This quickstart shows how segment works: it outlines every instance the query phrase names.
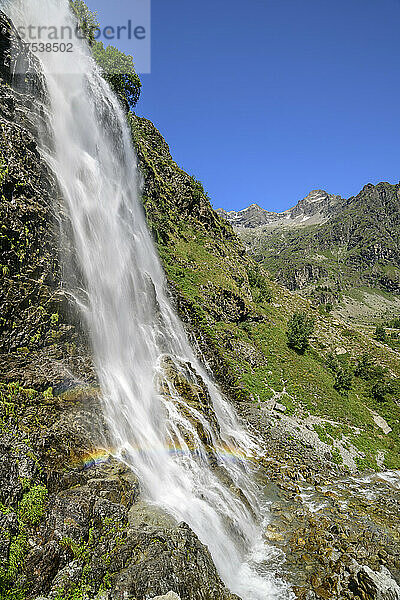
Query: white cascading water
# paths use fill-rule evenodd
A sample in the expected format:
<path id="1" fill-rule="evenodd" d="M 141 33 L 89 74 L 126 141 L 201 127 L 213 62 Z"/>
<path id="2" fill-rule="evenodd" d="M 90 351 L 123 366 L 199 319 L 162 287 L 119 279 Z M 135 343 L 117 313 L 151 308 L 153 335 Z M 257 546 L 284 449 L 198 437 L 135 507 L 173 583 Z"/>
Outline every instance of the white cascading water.
<path id="1" fill-rule="evenodd" d="M 42 140 L 42 152 L 58 179 L 71 220 L 75 247 L 85 284 L 85 299 L 81 303 L 91 337 L 98 376 L 104 400 L 104 409 L 114 440 L 114 452 L 134 470 L 149 501 L 162 507 L 178 520 L 187 522 L 209 549 L 222 579 L 229 589 L 247 600 L 292 599 L 292 591 L 273 573 L 275 552 L 263 543 L 262 526 L 267 516 L 257 501 L 258 492 L 247 457 L 257 450 L 255 443 L 241 426 L 232 408 L 215 385 L 193 352 L 185 332 L 168 299 L 164 274 L 147 228 L 140 201 L 136 160 L 124 114 L 108 86 L 99 75 L 85 43 L 74 40 L 74 53 L 49 52 L 40 54 L 49 95 L 48 116 L 53 148 L 48 152 L 48 140 Z M 60 27 L 72 21 L 67 0 L 11 0 L 6 9 L 16 26 L 36 24 Z M 194 384 L 203 382 L 215 415 L 210 421 L 180 395 L 171 373 L 179 373 Z M 199 435 L 195 422 L 201 423 L 204 435 Z M 236 459 L 228 459 L 227 448 Z"/>

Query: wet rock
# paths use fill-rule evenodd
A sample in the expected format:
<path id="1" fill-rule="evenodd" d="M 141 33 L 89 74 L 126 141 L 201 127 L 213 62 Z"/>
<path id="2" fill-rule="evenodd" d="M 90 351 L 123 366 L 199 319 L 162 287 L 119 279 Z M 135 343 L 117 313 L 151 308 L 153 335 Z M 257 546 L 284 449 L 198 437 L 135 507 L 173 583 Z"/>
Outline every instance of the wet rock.
<path id="1" fill-rule="evenodd" d="M 54 578 L 52 582 L 52 586 L 54 590 L 62 589 L 65 595 L 75 586 L 78 586 L 82 576 L 83 567 L 82 563 L 78 560 L 73 560 L 60 570 Z M 54 597 L 54 593 L 49 596 L 49 600 Z"/>
<path id="2" fill-rule="evenodd" d="M 129 509 L 137 499 L 139 495 L 139 483 L 136 477 L 126 468 L 124 473 L 117 477 L 113 476 L 104 479 L 89 479 L 87 483 L 89 489 L 93 490 L 102 498 L 114 503 L 119 503 Z"/>
<path id="3" fill-rule="evenodd" d="M 60 541 L 67 537 L 78 543 L 82 539 L 87 539 L 89 533 L 90 521 L 93 513 L 93 509 L 95 501 L 95 496 L 87 486 L 63 491 L 50 499 L 50 509 L 46 521 L 46 530 L 47 536 Z"/>
<path id="4" fill-rule="evenodd" d="M 25 532 L 29 541 L 14 583 L 20 589 L 27 589 L 30 598 L 45 597 L 50 600 L 68 593 L 106 600 L 123 600 L 127 595 L 140 600 L 174 591 L 181 600 L 219 600 L 232 598 L 219 576 L 207 549 L 187 525 L 178 523 L 161 509 L 147 504 L 141 499 L 139 482 L 133 473 L 121 462 L 94 447 L 92 439 L 107 439 L 101 418 L 98 394 L 78 391 L 53 398 L 15 388 L 13 412 L 0 433 L 1 462 L 0 467 L 1 491 L 10 511 L 0 515 L 0 555 L 2 563 L 7 565 L 10 559 L 10 548 L 21 531 Z M 27 491 L 37 484 L 47 485 L 48 495 L 43 514 L 35 524 L 21 523 L 17 505 Z"/>
<path id="5" fill-rule="evenodd" d="M 196 372 L 191 364 L 178 360 L 167 355 L 162 358 L 161 365 L 164 376 L 160 378 L 159 384 L 161 392 L 168 398 L 177 403 L 184 398 L 184 402 L 179 404 L 179 408 L 184 415 L 195 428 L 199 437 L 204 444 L 208 445 L 212 443 L 211 431 L 208 424 L 204 421 L 203 414 L 211 425 L 214 431 L 219 432 L 219 426 L 209 391 L 202 377 Z M 189 444 L 193 444 L 193 439 L 190 438 L 190 432 L 186 432 L 188 437 Z"/>
<path id="6" fill-rule="evenodd" d="M 171 591 L 166 594 L 162 596 L 158 596 L 151 599 L 149 600 L 181 600 L 180 598 L 175 592 Z"/>
<path id="7" fill-rule="evenodd" d="M 132 596 L 139 599 L 151 596 L 165 595 L 171 590 L 175 590 L 182 600 L 215 600 L 233 598 L 220 579 L 207 548 L 201 544 L 197 537 L 186 524 L 182 523 L 173 528 L 161 529 L 157 526 L 142 527 L 137 530 L 129 530 L 127 537 L 127 543 L 131 548 L 135 548 L 136 560 L 125 566 L 124 570 L 117 574 L 113 580 L 113 586 L 117 599 Z M 157 522 L 160 516 L 157 512 L 156 518 Z"/>
<path id="8" fill-rule="evenodd" d="M 129 512 L 129 523 L 137 528 L 141 526 L 154 526 L 165 529 L 178 527 L 178 523 L 174 518 L 161 508 L 156 506 L 150 505 L 144 502 L 137 502 Z"/>
<path id="9" fill-rule="evenodd" d="M 66 559 L 65 554 L 58 541 L 52 540 L 37 545 L 29 552 L 24 565 L 24 570 L 27 580 L 27 587 L 33 596 L 48 591 L 51 581 L 56 577 L 59 570 L 65 565 Z"/>
<path id="10" fill-rule="evenodd" d="M 380 572 L 375 572 L 367 566 L 363 566 L 359 571 L 351 583 L 351 588 L 355 595 L 367 600 L 400 600 L 400 587 L 392 577 L 391 573 L 386 567 L 382 566 Z"/>

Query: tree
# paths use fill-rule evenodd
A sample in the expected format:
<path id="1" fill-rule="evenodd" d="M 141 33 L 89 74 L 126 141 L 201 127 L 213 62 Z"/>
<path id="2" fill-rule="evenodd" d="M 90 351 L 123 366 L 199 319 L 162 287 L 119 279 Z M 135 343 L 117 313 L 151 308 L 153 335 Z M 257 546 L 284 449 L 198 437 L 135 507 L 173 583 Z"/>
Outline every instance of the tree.
<path id="1" fill-rule="evenodd" d="M 135 71 L 134 64 L 132 56 L 126 55 L 113 46 L 104 47 L 103 43 L 95 41 L 93 45 L 93 56 L 100 68 L 104 79 L 108 82 L 127 110 L 135 106 L 140 96 L 141 86 L 141 82 Z"/>
<path id="2" fill-rule="evenodd" d="M 247 272 L 248 276 L 249 283 L 253 297 L 254 301 L 257 303 L 268 302 L 268 303 L 272 301 L 272 292 L 268 285 L 265 273 L 262 272 L 261 267 L 257 263 L 253 263 L 249 268 Z"/>
<path id="3" fill-rule="evenodd" d="M 97 13 L 92 12 L 87 6 L 83 0 L 70 0 L 70 6 L 77 19 L 80 28 L 82 32 L 88 41 L 89 45 L 93 45 L 95 41 L 95 37 L 96 33 L 100 28 L 100 24 L 97 18 Z"/>
<path id="4" fill-rule="evenodd" d="M 376 380 L 383 379 L 385 375 L 385 369 L 381 365 L 377 365 L 376 362 L 372 356 L 367 354 L 363 354 L 360 359 L 358 359 L 355 369 L 355 375 L 366 381 Z"/>
<path id="5" fill-rule="evenodd" d="M 364 354 L 358 361 L 355 370 L 355 375 L 368 382 L 369 395 L 378 402 L 386 402 L 394 393 L 397 397 L 400 393 L 400 380 L 391 378 L 390 379 L 388 369 L 384 368 L 380 365 L 375 364 L 374 359 L 370 355 Z"/>
<path id="6" fill-rule="evenodd" d="M 329 368 L 333 371 L 335 378 L 334 387 L 339 393 L 344 394 L 351 390 L 353 378 L 353 371 L 350 365 L 347 355 L 342 355 L 338 356 L 334 354 L 330 354 L 327 358 L 327 364 Z"/>
<path id="7" fill-rule="evenodd" d="M 382 324 L 376 326 L 375 332 L 374 336 L 376 340 L 383 342 L 386 342 L 387 340 L 387 336 L 385 328 Z"/>
<path id="8" fill-rule="evenodd" d="M 83 0 L 70 0 L 70 6 L 77 19 L 80 28 L 87 40 L 92 50 L 93 57 L 100 68 L 103 77 L 109 84 L 127 111 L 133 108 L 136 104 L 140 96 L 141 84 L 139 77 L 136 73 L 132 56 L 125 54 L 112 46 L 104 47 L 103 43 L 96 40 L 96 34 L 100 29 L 100 25 L 96 14 L 89 9 Z"/>
<path id="9" fill-rule="evenodd" d="M 295 312 L 292 316 L 288 323 L 287 335 L 289 348 L 290 347 L 298 352 L 303 353 L 309 345 L 309 339 L 314 331 L 315 320 L 303 312 Z"/>
<path id="10" fill-rule="evenodd" d="M 388 398 L 393 392 L 391 381 L 386 378 L 381 378 L 383 379 L 374 380 L 371 387 L 370 394 L 376 401 L 381 403 L 385 402 L 390 398 Z"/>

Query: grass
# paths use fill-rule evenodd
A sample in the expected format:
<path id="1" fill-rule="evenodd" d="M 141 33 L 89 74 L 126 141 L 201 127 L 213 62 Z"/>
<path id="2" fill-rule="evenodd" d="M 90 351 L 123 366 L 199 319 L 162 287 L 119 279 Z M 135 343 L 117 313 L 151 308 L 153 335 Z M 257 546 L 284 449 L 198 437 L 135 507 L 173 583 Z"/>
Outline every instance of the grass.
<path id="1" fill-rule="evenodd" d="M 385 464 L 391 468 L 400 468 L 400 455 L 399 432 L 395 422 L 399 417 L 399 409 L 394 400 L 389 402 L 387 406 L 379 406 L 369 397 L 366 383 L 358 378 L 354 378 L 352 389 L 347 395 L 340 394 L 334 388 L 334 375 L 327 369 L 324 356 L 315 348 L 308 349 L 304 354 L 299 354 L 288 347 L 286 333 L 287 314 L 282 310 L 283 306 L 275 307 L 271 305 L 262 308 L 263 322 L 248 322 L 240 325 L 218 322 L 211 329 L 211 334 L 216 345 L 223 348 L 227 334 L 231 342 L 231 349 L 225 353 L 226 361 L 237 376 L 245 391 L 255 399 L 264 402 L 268 400 L 277 392 L 281 392 L 285 389 L 287 393 L 281 397 L 280 402 L 287 406 L 288 414 L 296 414 L 301 417 L 309 414 L 338 422 L 342 425 L 336 429 L 332 426 L 326 432 L 332 439 L 338 439 L 343 432 L 358 427 L 361 431 L 360 436 L 354 435 L 351 441 L 367 457 L 359 464 L 364 468 L 377 468 L 375 457 L 378 450 L 385 452 Z M 387 419 L 394 432 L 388 436 L 382 436 L 374 423 L 369 409 L 373 409 Z M 338 332 L 341 338 L 339 343 L 353 346 L 353 355 L 358 334 L 347 328 Z M 264 364 L 249 365 L 249 361 L 243 355 L 243 344 L 254 349 Z M 359 338 L 360 349 L 370 345 L 365 339 Z M 195 283 L 193 289 L 196 300 L 201 301 L 198 295 L 198 288 Z M 187 293 L 191 291 L 190 285 L 186 285 L 183 290 Z M 340 462 L 335 453 L 334 462 Z"/>
<path id="2" fill-rule="evenodd" d="M 384 452 L 386 466 L 392 468 L 400 468 L 400 432 L 397 425 L 399 417 L 399 408 L 393 399 L 384 406 L 377 406 L 375 401 L 370 398 L 367 386 L 363 380 L 354 377 L 352 388 L 346 396 L 334 390 L 335 376 L 327 369 L 324 356 L 314 348 L 309 349 L 303 354 L 298 354 L 287 346 L 286 329 L 287 316 L 280 307 L 269 306 L 263 309 L 264 319 L 262 323 L 247 323 L 241 326 L 218 324 L 211 331 L 217 345 L 223 343 L 223 333 L 229 332 L 230 338 L 236 341 L 230 351 L 224 354 L 231 368 L 236 372 L 243 387 L 252 397 L 262 402 L 270 399 L 275 392 L 282 392 L 285 387 L 287 393 L 280 400 L 288 409 L 288 413 L 304 417 L 309 414 L 340 423 L 339 427 L 328 426 L 326 433 L 332 439 L 339 439 L 343 433 L 355 428 L 361 429 L 360 435 L 353 435 L 350 442 L 366 456 L 358 465 L 363 468 L 377 468 L 376 453 L 380 450 Z M 236 344 L 244 343 L 255 348 L 258 356 L 262 356 L 265 364 L 256 366 L 249 366 L 248 361 L 235 348 Z M 370 409 L 374 410 L 385 417 L 394 431 L 385 437 L 374 424 Z M 355 333 L 348 328 L 338 332 L 343 336 L 339 343 L 351 344 L 354 355 Z M 365 339 L 360 339 L 361 348 L 369 345 Z M 335 453 L 334 462 L 341 463 Z"/>

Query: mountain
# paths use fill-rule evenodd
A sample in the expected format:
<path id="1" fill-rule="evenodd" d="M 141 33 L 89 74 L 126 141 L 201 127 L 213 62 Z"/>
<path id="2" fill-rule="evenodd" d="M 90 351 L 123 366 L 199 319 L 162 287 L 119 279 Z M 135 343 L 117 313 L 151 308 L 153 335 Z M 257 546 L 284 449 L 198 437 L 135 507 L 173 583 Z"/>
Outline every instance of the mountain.
<path id="1" fill-rule="evenodd" d="M 367 184 L 357 196 L 346 200 L 320 190 L 312 192 L 293 208 L 283 213 L 272 213 L 253 206 L 237 213 L 217 211 L 233 225 L 252 255 L 268 269 L 277 280 L 293 291 L 297 291 L 310 298 L 317 304 L 334 305 L 336 313 L 347 319 L 373 323 L 378 319 L 393 317 L 400 312 L 400 239 L 399 235 L 400 215 L 400 185 L 381 183 L 377 185 Z"/>
<path id="2" fill-rule="evenodd" d="M 258 227 L 288 227 L 301 226 L 321 223 L 327 220 L 345 201 L 339 196 L 330 195 L 326 192 L 322 190 L 314 190 L 294 207 L 282 213 L 277 213 L 268 211 L 254 204 L 238 212 L 234 211 L 226 211 L 222 209 L 217 209 L 217 213 L 227 220 L 234 226 L 252 229 Z"/>

